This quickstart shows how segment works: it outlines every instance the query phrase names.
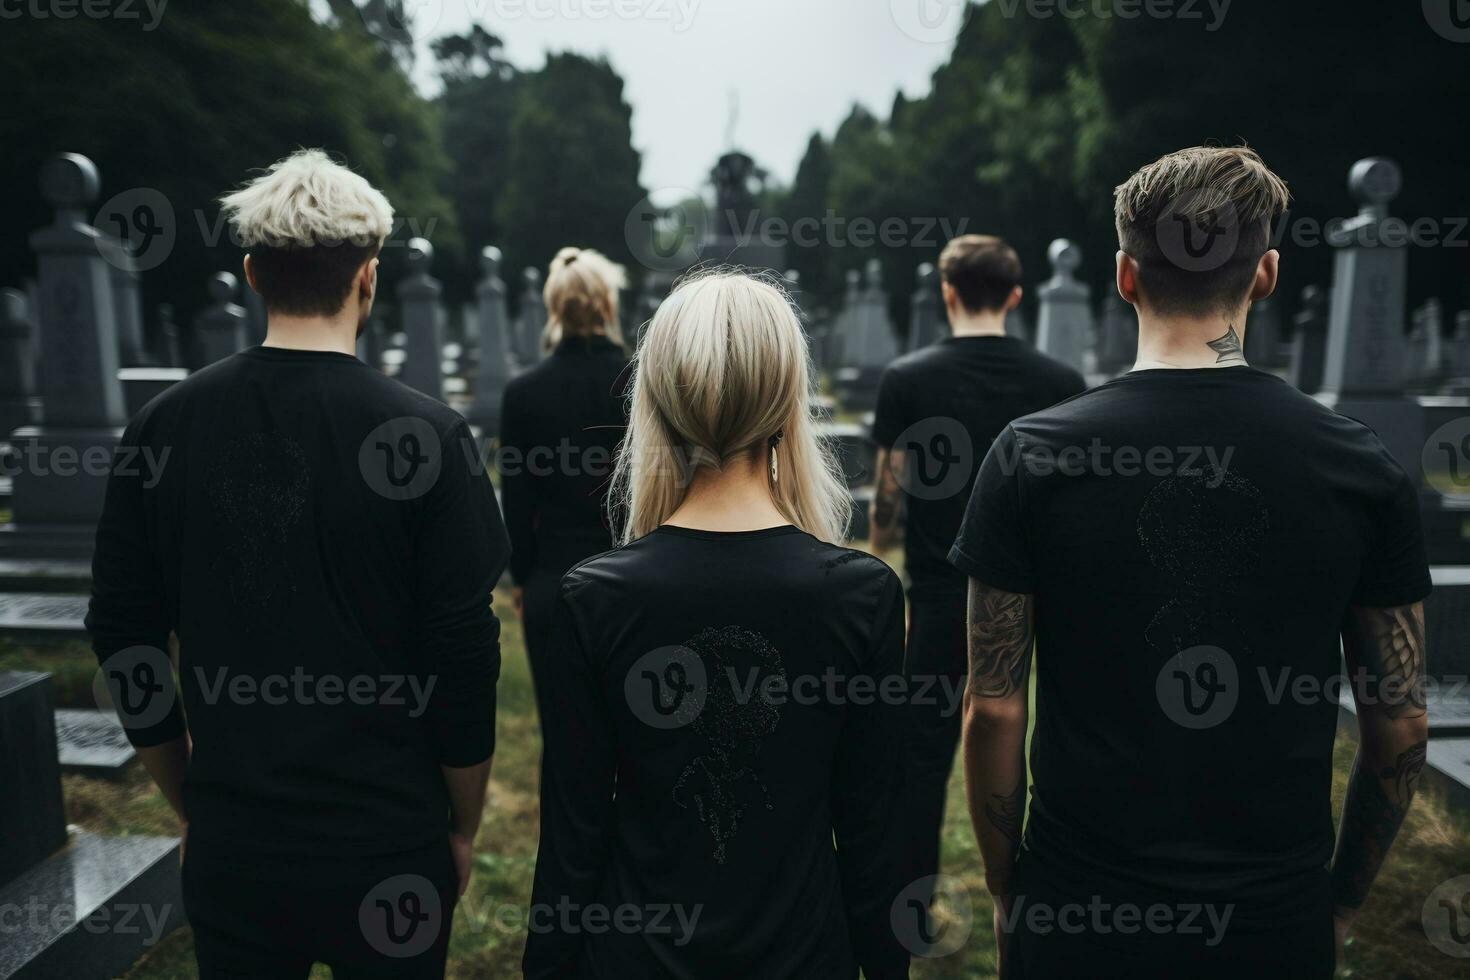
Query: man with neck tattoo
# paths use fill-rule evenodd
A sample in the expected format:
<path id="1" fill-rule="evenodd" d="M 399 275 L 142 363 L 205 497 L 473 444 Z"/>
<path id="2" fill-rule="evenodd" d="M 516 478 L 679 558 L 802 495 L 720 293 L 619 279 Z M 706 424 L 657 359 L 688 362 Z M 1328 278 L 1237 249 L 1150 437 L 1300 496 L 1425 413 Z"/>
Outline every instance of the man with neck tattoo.
<path id="1" fill-rule="evenodd" d="M 1136 172 L 1116 190 L 1117 290 L 1138 312 L 1139 356 L 1132 372 L 1008 426 L 983 462 L 951 560 L 969 576 L 969 672 L 962 737 L 970 812 L 985 864 L 1005 978 L 1150 976 L 1326 978 L 1407 812 L 1426 753 L 1423 600 L 1431 589 L 1414 485 L 1370 430 L 1245 363 L 1242 348 L 1247 309 L 1276 286 L 1279 254 L 1268 247 L 1270 228 L 1289 202 L 1285 184 L 1248 148 L 1195 147 L 1167 155 Z M 1332 695 L 1344 657 L 1362 734 L 1334 848 L 1330 798 L 1337 705 Z M 1026 747 L 1033 650 L 1038 666 L 1033 741 Z"/>

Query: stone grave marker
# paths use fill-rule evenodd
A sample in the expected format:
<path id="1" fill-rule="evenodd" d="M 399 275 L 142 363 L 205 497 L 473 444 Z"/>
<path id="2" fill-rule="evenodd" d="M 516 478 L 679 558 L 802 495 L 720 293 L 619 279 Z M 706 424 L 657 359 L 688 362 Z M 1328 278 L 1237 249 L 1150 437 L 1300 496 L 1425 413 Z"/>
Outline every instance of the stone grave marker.
<path id="1" fill-rule="evenodd" d="M 1295 316 L 1291 347 L 1289 381 L 1305 394 L 1316 394 L 1321 387 L 1325 365 L 1327 331 L 1328 327 L 1327 296 L 1319 286 L 1309 285 L 1303 289 L 1301 296 L 1301 308 Z"/>
<path id="2" fill-rule="evenodd" d="M 432 246 L 425 238 L 412 238 L 408 244 L 408 275 L 397 285 L 397 295 L 405 337 L 405 356 L 398 380 L 442 402 L 445 396 L 442 371 L 443 327 L 439 302 L 442 291 L 439 281 L 431 276 L 429 271 L 433 256 Z"/>
<path id="3" fill-rule="evenodd" d="M 547 314 L 544 301 L 541 272 L 533 266 L 524 269 L 519 311 L 515 323 L 516 352 L 519 367 L 527 367 L 539 361 L 545 353 L 542 348 L 542 339 L 547 320 Z"/>
<path id="4" fill-rule="evenodd" d="M 247 314 L 246 309 L 234 301 L 238 291 L 238 281 L 233 274 L 221 271 L 211 277 L 208 284 L 210 304 L 198 314 L 193 322 L 194 368 L 201 368 L 239 352 L 247 346 L 246 326 Z"/>
<path id="5" fill-rule="evenodd" d="M 102 711 L 77 709 L 57 709 L 55 713 L 55 724 L 59 762 L 63 770 L 105 776 L 119 774 L 136 756 L 136 751 L 127 738 L 126 733 L 115 717 Z"/>
<path id="6" fill-rule="evenodd" d="M 1089 288 L 1077 279 L 1075 274 L 1082 261 L 1080 250 L 1067 239 L 1056 239 L 1048 247 L 1048 258 L 1053 270 L 1053 276 L 1039 288 L 1040 303 L 1038 320 L 1037 347 L 1044 353 L 1081 372 L 1086 369 L 1086 354 L 1092 334 Z"/>
<path id="7" fill-rule="evenodd" d="M 916 287 L 911 299 L 911 313 L 908 350 L 916 350 L 934 343 L 948 335 L 948 326 L 943 308 L 937 269 L 932 263 L 925 262 L 918 267 Z"/>
<path id="8" fill-rule="evenodd" d="M 482 438 L 498 438 L 502 397 L 511 372 L 507 344 L 508 318 L 506 308 L 506 286 L 500 275 L 502 254 L 499 248 L 488 246 L 481 251 L 481 278 L 476 288 L 476 303 L 473 311 L 479 350 L 478 368 L 469 420 L 480 428 Z"/>

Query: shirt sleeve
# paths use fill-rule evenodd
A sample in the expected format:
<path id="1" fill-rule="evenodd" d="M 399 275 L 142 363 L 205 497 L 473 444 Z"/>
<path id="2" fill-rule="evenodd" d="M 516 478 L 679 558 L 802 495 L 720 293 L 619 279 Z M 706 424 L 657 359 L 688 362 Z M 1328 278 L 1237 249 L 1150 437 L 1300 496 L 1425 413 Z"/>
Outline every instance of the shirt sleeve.
<path id="1" fill-rule="evenodd" d="M 881 375 L 871 435 L 872 441 L 881 448 L 891 449 L 899 436 L 909 424 L 903 404 L 902 376 L 890 365 Z"/>
<path id="2" fill-rule="evenodd" d="M 867 659 L 850 685 L 834 770 L 832 812 L 842 893 L 846 901 L 850 934 L 863 975 L 870 980 L 908 977 L 909 956 L 891 925 L 891 908 L 904 886 L 900 842 L 893 834 L 902 801 L 902 699 L 895 686 L 902 681 L 904 630 L 904 597 L 898 577 L 886 570 Z"/>
<path id="3" fill-rule="evenodd" d="M 528 473 L 526 455 L 532 449 L 516 405 L 515 388 L 508 386 L 502 402 L 500 441 L 501 457 L 500 475 L 506 522 L 510 537 L 509 571 L 516 585 L 523 585 L 534 567 L 536 539 L 535 490 L 532 476 Z"/>
<path id="4" fill-rule="evenodd" d="M 491 607 L 493 589 L 506 564 L 509 544 L 493 489 L 468 426 L 461 419 L 441 442 L 442 466 L 435 484 L 425 496 L 416 549 L 416 572 L 420 588 L 420 624 L 422 652 L 436 680 L 429 704 L 440 764 L 452 767 L 475 766 L 494 752 L 496 707 L 495 690 L 500 668 L 499 622 Z"/>
<path id="5" fill-rule="evenodd" d="M 1413 604 L 1428 596 L 1432 588 L 1419 508 L 1418 494 L 1412 481 L 1395 461 L 1387 459 L 1393 474 L 1392 490 L 1378 506 L 1372 519 L 1373 539 L 1364 556 L 1351 601 L 1356 606 L 1389 607 Z"/>
<path id="6" fill-rule="evenodd" d="M 586 908 L 594 904 L 609 861 L 616 770 L 615 741 L 608 709 L 599 689 L 597 670 L 587 655 L 572 612 L 564 595 L 558 597 L 551 654 L 538 667 L 537 685 L 543 740 L 540 786 L 540 834 L 523 967 L 525 976 L 531 980 L 577 976 L 582 946 L 581 930 L 567 929 L 560 908 Z"/>
<path id="7" fill-rule="evenodd" d="M 92 566 L 92 592 L 85 621 L 95 656 L 116 695 L 109 670 L 119 671 L 127 689 L 123 697 L 113 697 L 120 720 L 131 743 L 142 748 L 163 744 L 184 735 L 186 728 L 167 650 L 171 626 L 162 574 L 148 531 L 150 525 L 145 470 L 140 452 L 138 419 L 126 429 L 113 459 L 95 542 Z"/>
<path id="8" fill-rule="evenodd" d="M 982 464 L 958 535 L 949 555 L 950 562 L 967 575 L 993 588 L 1017 594 L 1032 594 L 1035 590 L 1035 576 L 1021 496 L 1021 448 L 1019 438 L 1011 426 L 1006 427 L 992 445 Z"/>

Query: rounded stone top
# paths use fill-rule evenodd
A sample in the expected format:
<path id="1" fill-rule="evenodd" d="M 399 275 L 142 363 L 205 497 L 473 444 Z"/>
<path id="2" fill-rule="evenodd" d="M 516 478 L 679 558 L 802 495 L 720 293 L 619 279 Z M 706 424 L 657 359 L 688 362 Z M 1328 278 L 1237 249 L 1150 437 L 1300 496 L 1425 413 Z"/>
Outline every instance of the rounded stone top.
<path id="1" fill-rule="evenodd" d="M 924 262 L 919 265 L 917 269 L 917 279 L 920 284 L 930 284 L 937 274 L 936 266 L 930 262 Z"/>
<path id="2" fill-rule="evenodd" d="M 852 289 L 859 287 L 862 281 L 862 272 L 857 269 L 850 269 L 846 274 L 846 282 L 848 287 Z"/>
<path id="3" fill-rule="evenodd" d="M 100 178 L 95 164 L 87 157 L 74 153 L 59 153 L 47 159 L 40 169 L 40 189 L 45 200 L 57 209 L 74 209 L 82 207 L 95 201 L 100 191 Z"/>
<path id="4" fill-rule="evenodd" d="M 28 309 L 27 296 L 19 290 L 11 288 L 0 289 L 0 315 L 7 324 L 21 324 L 27 321 Z"/>
<path id="5" fill-rule="evenodd" d="M 1320 303 L 1324 297 L 1324 293 L 1321 287 L 1317 285 L 1307 285 L 1302 289 L 1300 298 L 1301 302 L 1304 307 L 1311 307 Z"/>
<path id="6" fill-rule="evenodd" d="M 1374 205 L 1386 204 L 1398 196 L 1402 188 L 1402 174 L 1398 165 L 1391 159 L 1384 157 L 1371 157 L 1357 161 L 1350 170 L 1348 182 L 1350 192 L 1359 203 Z"/>
<path id="7" fill-rule="evenodd" d="M 875 287 L 879 285 L 881 279 L 882 265 L 880 260 L 876 258 L 870 258 L 865 265 L 865 272 L 867 284 L 871 287 Z"/>
<path id="8" fill-rule="evenodd" d="M 488 276 L 493 276 L 497 272 L 502 260 L 502 251 L 496 246 L 485 246 L 480 252 L 480 263 L 482 272 Z"/>
<path id="9" fill-rule="evenodd" d="M 429 264 L 433 257 L 433 247 L 428 240 L 420 237 L 410 238 L 407 244 L 407 259 L 410 270 L 415 273 L 427 273 Z"/>
<path id="10" fill-rule="evenodd" d="M 208 290 L 211 301 L 215 303 L 227 303 L 232 301 L 236 293 L 238 282 L 235 276 L 228 272 L 221 271 L 212 276 L 208 285 Z"/>
<path id="11" fill-rule="evenodd" d="M 523 276 L 526 287 L 533 289 L 537 287 L 541 280 L 541 272 L 534 266 L 529 266 L 523 271 Z"/>
<path id="12" fill-rule="evenodd" d="M 799 270 L 793 268 L 785 271 L 783 275 L 785 280 L 794 287 L 799 285 L 801 278 Z"/>
<path id="13" fill-rule="evenodd" d="M 1073 273 L 1080 267 L 1082 259 L 1080 249 L 1069 240 L 1060 238 L 1051 242 L 1048 248 L 1048 259 L 1055 272 L 1062 273 Z"/>

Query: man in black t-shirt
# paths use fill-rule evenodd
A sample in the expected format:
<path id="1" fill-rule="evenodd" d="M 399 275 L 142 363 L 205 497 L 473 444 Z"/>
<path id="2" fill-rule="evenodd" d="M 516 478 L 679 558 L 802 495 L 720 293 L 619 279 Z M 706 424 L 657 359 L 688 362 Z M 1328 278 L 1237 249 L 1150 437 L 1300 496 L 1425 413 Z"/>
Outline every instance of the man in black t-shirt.
<path id="1" fill-rule="evenodd" d="M 907 839 L 913 881 L 934 875 L 939 871 L 939 840 L 947 788 L 960 728 L 960 698 L 965 679 L 964 576 L 946 558 L 959 527 L 980 460 L 998 433 L 1014 418 L 1052 405 L 1085 389 L 1082 377 L 1075 371 L 1005 333 L 1005 314 L 1020 302 L 1022 269 L 1017 253 L 1000 238 L 968 234 L 950 242 L 939 257 L 941 288 L 952 336 L 891 363 L 882 377 L 872 432 L 878 447 L 877 483 L 870 521 L 872 543 L 879 551 L 891 546 L 903 513 L 906 568 L 910 581 L 910 619 L 904 658 L 911 696 L 906 729 Z"/>
<path id="2" fill-rule="evenodd" d="M 1415 487 L 1370 430 L 1244 363 L 1241 343 L 1247 305 L 1271 295 L 1279 256 L 1267 247 L 1268 229 L 1288 203 L 1285 185 L 1248 148 L 1199 148 L 1173 153 L 1140 170 L 1116 191 L 1117 289 L 1138 310 L 1139 359 L 1132 372 L 1057 406 L 1017 420 L 997 440 L 983 464 L 951 559 L 970 577 L 970 663 L 964 729 L 968 797 L 992 895 L 1005 978 L 1147 976 L 1328 978 L 1353 912 L 1361 905 L 1406 812 L 1425 756 L 1422 602 L 1430 588 Z M 1363 734 L 1334 852 L 1330 806 L 1336 684 L 1344 651 Z M 1038 666 L 1030 812 L 1026 817 L 1028 692 L 1033 642 Z"/>
<path id="3" fill-rule="evenodd" d="M 319 151 L 299 151 L 222 202 L 246 255 L 245 275 L 269 311 L 265 343 L 208 366 L 153 400 L 128 425 L 114 463 L 96 541 L 88 630 L 116 709 L 140 757 L 183 825 L 183 899 L 193 932 L 200 977 L 306 977 L 313 962 L 327 962 L 338 976 L 442 977 L 454 905 L 465 889 L 494 747 L 499 625 L 489 601 L 510 550 L 495 496 L 465 421 L 448 407 L 384 376 L 352 354 L 377 289 L 378 254 L 393 212 L 378 190 Z M 176 637 L 179 685 L 166 653 Z"/>

